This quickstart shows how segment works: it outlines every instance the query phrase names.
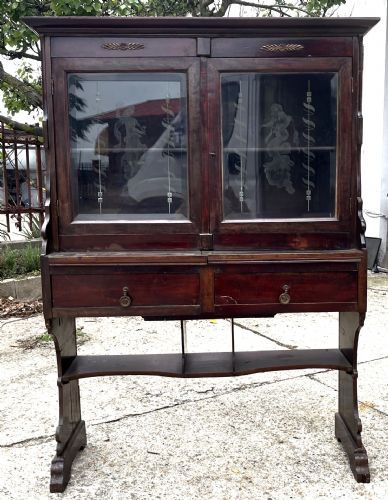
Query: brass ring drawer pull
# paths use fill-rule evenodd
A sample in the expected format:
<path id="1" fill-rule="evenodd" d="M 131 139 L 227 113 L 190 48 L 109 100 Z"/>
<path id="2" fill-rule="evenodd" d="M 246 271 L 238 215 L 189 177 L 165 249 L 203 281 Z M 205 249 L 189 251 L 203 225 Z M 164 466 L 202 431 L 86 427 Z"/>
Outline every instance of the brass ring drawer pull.
<path id="1" fill-rule="evenodd" d="M 283 288 L 283 293 L 279 296 L 279 300 L 280 304 L 286 305 L 290 303 L 291 298 L 289 293 L 288 293 L 290 289 L 289 285 L 283 285 L 282 290 Z"/>
<path id="2" fill-rule="evenodd" d="M 128 287 L 123 287 L 123 296 L 120 297 L 119 302 L 121 307 L 128 307 L 130 306 L 132 302 L 132 298 L 128 295 L 128 291 L 129 291 Z"/>

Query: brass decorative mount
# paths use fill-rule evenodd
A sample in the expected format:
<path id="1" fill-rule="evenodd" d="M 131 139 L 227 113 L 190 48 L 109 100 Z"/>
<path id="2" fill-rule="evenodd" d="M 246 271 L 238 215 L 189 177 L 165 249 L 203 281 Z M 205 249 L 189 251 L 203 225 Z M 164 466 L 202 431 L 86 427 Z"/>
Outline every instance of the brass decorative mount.
<path id="1" fill-rule="evenodd" d="M 275 43 L 273 44 L 267 44 L 262 46 L 261 49 L 271 52 L 288 52 L 299 51 L 304 49 L 304 45 L 300 44 L 292 43 Z"/>
<path id="2" fill-rule="evenodd" d="M 102 43 L 101 47 L 108 50 L 137 50 L 145 48 L 143 43 L 135 42 L 108 42 L 103 44 Z"/>

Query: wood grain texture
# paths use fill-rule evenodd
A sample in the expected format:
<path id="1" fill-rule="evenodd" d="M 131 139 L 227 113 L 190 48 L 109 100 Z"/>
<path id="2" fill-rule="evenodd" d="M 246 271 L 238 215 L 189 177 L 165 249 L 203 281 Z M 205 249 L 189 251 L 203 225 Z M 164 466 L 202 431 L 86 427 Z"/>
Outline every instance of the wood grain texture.
<path id="1" fill-rule="evenodd" d="M 358 299 L 357 272 L 338 272 L 333 273 L 326 272 L 278 272 L 268 273 L 254 273 L 244 274 L 224 273 L 215 277 L 215 305 L 238 304 L 279 304 L 279 298 L 285 285 L 290 288 L 290 304 L 317 303 L 357 303 Z"/>
<path id="2" fill-rule="evenodd" d="M 356 312 L 341 312 L 339 316 L 339 348 L 352 365 L 352 369 L 344 372 L 339 373 L 339 388 L 338 411 L 335 422 L 335 433 L 338 440 L 342 442 L 344 449 L 348 456 L 351 468 L 355 477 L 358 482 L 369 482 L 370 478 L 367 454 L 361 439 L 362 425 L 358 410 L 357 377 L 358 379 L 357 364 L 357 355 L 359 334 L 365 319 L 365 314 L 360 314 Z"/>
<path id="3" fill-rule="evenodd" d="M 63 492 L 70 478 L 72 463 L 78 451 L 86 446 L 86 435 L 85 424 L 81 417 L 80 397 L 78 380 L 73 380 L 68 383 L 64 383 L 58 382 L 59 416 L 58 424 L 55 435 L 57 443 L 56 454 L 52 462 L 51 471 L 50 492 Z M 53 338 L 56 352 L 58 375 L 59 379 L 62 377 L 68 367 L 69 361 L 75 359 L 77 355 L 77 351 L 75 321 L 73 318 L 59 318 L 46 321 L 48 332 Z"/>
<path id="4" fill-rule="evenodd" d="M 83 37 L 67 38 L 65 43 L 62 37 L 52 37 L 51 42 L 51 47 L 52 57 L 74 57 L 75 53 L 79 57 L 107 57 L 109 54 L 109 50 L 103 46 L 110 43 L 125 44 L 137 44 L 144 46 L 136 50 L 112 50 L 111 57 L 122 59 L 138 57 L 168 57 L 184 57 L 197 55 L 197 49 L 196 38 L 180 38 L 178 45 L 172 38 L 132 37 L 111 36 L 107 37 Z"/>
<path id="5" fill-rule="evenodd" d="M 304 37 L 286 38 L 248 38 L 240 37 L 216 38 L 212 40 L 212 44 L 211 53 L 212 57 L 246 57 L 275 58 L 294 57 L 331 57 L 352 56 L 352 37 L 336 37 L 334 44 L 332 39 L 322 37 L 310 38 L 303 36 Z M 287 46 L 291 47 L 287 51 Z M 291 49 L 296 46 L 296 50 Z"/>
<path id="6" fill-rule="evenodd" d="M 111 273 L 104 275 L 52 275 L 53 307 L 119 307 L 119 300 L 123 293 L 123 288 L 128 287 L 132 302 L 130 308 L 146 306 L 181 305 L 195 305 L 199 303 L 199 275 L 168 273 L 141 274 L 133 272 L 115 274 L 114 280 Z"/>
<path id="7" fill-rule="evenodd" d="M 344 450 L 348 456 L 350 467 L 357 482 L 362 483 L 370 483 L 370 476 L 368 456 L 364 446 L 360 446 L 356 443 L 348 429 L 345 422 L 339 413 L 336 413 L 335 418 L 335 433 L 338 441 L 342 443 Z"/>
<path id="8" fill-rule="evenodd" d="M 138 34 L 167 34 L 171 36 L 188 33 L 196 34 L 229 35 L 232 29 L 235 34 L 252 34 L 256 36 L 265 35 L 273 36 L 274 32 L 279 36 L 315 36 L 364 35 L 378 22 L 379 18 L 278 18 L 251 18 L 183 17 L 160 17 L 156 19 L 136 17 L 91 17 L 87 16 L 79 17 L 60 17 L 47 16 L 43 17 L 22 17 L 23 21 L 37 32 L 43 34 L 79 34 L 84 35 L 86 31 L 91 34 L 113 33 Z"/>
<path id="9" fill-rule="evenodd" d="M 90 356 L 78 356 L 70 364 L 66 372 L 62 377 L 63 382 L 81 378 L 114 375 L 157 375 L 161 376 L 190 378 L 205 377 L 236 376 L 268 371 L 311 368 L 327 368 L 347 371 L 351 365 L 338 349 L 321 349 L 319 350 L 303 350 L 240 352 L 192 353 L 184 354 L 140 355 Z"/>

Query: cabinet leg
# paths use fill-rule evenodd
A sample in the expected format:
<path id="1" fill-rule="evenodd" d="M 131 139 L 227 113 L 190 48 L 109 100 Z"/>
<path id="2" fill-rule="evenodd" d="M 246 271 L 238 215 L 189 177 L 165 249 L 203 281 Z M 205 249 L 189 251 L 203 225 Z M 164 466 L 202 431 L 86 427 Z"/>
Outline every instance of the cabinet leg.
<path id="1" fill-rule="evenodd" d="M 363 325 L 365 315 L 354 312 L 341 312 L 339 319 L 339 347 L 352 364 L 353 368 L 351 372 L 339 371 L 339 393 L 338 412 L 335 416 L 335 433 L 336 437 L 342 444 L 344 449 L 348 456 L 351 469 L 357 482 L 361 482 L 366 483 L 370 481 L 370 477 L 367 453 L 362 443 L 361 436 L 362 426 L 358 411 L 357 384 L 357 352 L 358 338 L 360 330 Z"/>
<path id="2" fill-rule="evenodd" d="M 48 331 L 53 337 L 57 356 L 58 374 L 59 418 L 59 422 L 56 431 L 56 437 L 57 445 L 56 454 L 52 462 L 51 469 L 50 492 L 64 492 L 70 478 L 72 463 L 78 451 L 86 446 L 86 432 L 85 423 L 81 418 L 80 397 L 78 380 L 74 380 L 67 383 L 62 383 L 61 378 L 66 366 L 77 354 L 75 318 L 59 318 L 48 321 Z"/>

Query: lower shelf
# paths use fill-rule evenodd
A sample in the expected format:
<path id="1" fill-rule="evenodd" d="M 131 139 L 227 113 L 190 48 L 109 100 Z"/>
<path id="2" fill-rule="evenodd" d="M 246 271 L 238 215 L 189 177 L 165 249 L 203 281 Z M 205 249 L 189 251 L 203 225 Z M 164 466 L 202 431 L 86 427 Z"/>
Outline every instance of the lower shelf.
<path id="1" fill-rule="evenodd" d="M 282 370 L 314 368 L 352 371 L 352 365 L 339 349 L 315 349 L 311 350 L 295 350 L 230 352 L 171 354 L 123 355 L 77 356 L 71 360 L 61 379 L 63 383 L 76 379 L 100 376 L 119 375 L 152 375 L 174 377 L 213 377 L 245 375 L 260 372 Z"/>

